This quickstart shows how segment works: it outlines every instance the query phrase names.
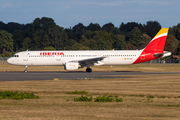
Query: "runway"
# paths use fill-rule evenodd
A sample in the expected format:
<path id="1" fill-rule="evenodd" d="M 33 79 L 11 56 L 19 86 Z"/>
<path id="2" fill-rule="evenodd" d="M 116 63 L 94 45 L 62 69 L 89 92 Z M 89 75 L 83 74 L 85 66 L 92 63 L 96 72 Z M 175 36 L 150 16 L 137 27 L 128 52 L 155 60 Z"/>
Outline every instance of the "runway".
<path id="1" fill-rule="evenodd" d="M 94 79 L 111 78 L 126 78 L 122 76 L 117 76 L 118 75 L 136 75 L 153 74 L 180 74 L 180 72 L 137 72 L 125 71 L 107 72 L 96 72 L 88 73 L 79 71 L 77 72 L 26 72 L 28 73 L 20 72 L 0 72 L 0 81 L 18 81 L 35 80 L 77 80 L 82 79 L 80 80 L 89 79 Z M 117 75 L 116 76 L 112 76 L 115 75 Z"/>

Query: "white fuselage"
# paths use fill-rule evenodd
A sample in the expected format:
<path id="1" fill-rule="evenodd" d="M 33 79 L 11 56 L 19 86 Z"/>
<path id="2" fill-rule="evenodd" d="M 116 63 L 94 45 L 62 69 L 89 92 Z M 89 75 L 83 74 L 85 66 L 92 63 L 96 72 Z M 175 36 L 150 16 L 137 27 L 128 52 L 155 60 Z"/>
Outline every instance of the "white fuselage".
<path id="1" fill-rule="evenodd" d="M 106 57 L 100 62 L 103 62 L 102 66 L 103 65 L 124 65 L 133 64 L 140 55 L 142 52 L 142 50 L 95 50 L 90 51 L 86 50 L 88 51 L 26 51 L 17 53 L 12 57 L 8 59 L 8 63 L 15 65 L 32 66 L 52 66 L 57 65 L 61 66 L 65 64 L 67 62 L 79 60 L 83 60 L 100 57 Z M 144 59 L 146 58 L 141 58 Z"/>

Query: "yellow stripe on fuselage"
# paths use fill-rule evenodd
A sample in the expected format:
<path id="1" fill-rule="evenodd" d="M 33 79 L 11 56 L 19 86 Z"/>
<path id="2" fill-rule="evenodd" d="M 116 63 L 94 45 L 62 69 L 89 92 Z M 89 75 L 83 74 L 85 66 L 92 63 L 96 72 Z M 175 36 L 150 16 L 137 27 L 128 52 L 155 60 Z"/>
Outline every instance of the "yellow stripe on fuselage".
<path id="1" fill-rule="evenodd" d="M 169 29 L 170 28 L 163 28 L 156 34 L 155 38 L 156 37 L 164 33 L 167 33 Z"/>

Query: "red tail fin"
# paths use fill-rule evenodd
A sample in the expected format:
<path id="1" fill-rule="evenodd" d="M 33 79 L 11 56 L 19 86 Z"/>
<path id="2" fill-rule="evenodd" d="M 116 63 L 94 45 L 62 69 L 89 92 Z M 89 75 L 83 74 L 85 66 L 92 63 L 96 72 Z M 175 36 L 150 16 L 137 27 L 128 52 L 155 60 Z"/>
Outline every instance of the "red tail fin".
<path id="1" fill-rule="evenodd" d="M 166 40 L 168 32 L 168 28 L 162 28 L 150 42 L 146 47 L 144 50 L 144 52 L 149 52 L 152 51 L 150 52 L 154 51 L 163 52 Z"/>
<path id="2" fill-rule="evenodd" d="M 163 52 L 167 36 L 168 32 L 168 28 L 162 28 L 150 42 L 147 46 L 143 49 L 141 54 L 133 64 L 144 62 L 156 59 L 161 57 L 162 55 L 163 57 L 164 52 Z"/>

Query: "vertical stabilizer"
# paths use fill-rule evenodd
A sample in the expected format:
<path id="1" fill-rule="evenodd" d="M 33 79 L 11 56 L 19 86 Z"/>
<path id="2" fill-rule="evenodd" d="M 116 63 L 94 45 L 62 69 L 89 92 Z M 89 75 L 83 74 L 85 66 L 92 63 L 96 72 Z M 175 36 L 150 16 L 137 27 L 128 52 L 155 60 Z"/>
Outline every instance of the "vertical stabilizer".
<path id="1" fill-rule="evenodd" d="M 168 32 L 168 28 L 162 28 L 150 42 L 143 51 L 146 52 L 155 51 L 159 52 L 163 52 L 167 36 Z"/>
<path id="2" fill-rule="evenodd" d="M 156 59 L 161 57 L 165 54 L 164 52 L 164 48 L 168 32 L 168 28 L 162 28 L 156 35 L 149 43 L 142 51 L 142 53 L 140 55 L 133 64 L 140 63 Z"/>

